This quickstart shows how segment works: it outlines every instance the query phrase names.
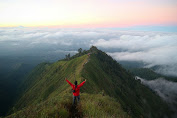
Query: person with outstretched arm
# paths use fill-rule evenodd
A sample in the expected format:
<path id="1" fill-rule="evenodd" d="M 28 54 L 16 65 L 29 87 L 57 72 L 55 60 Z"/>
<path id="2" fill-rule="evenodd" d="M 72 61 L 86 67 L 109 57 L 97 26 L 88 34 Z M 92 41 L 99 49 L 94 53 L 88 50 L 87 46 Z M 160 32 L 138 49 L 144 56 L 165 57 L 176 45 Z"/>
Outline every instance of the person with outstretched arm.
<path id="1" fill-rule="evenodd" d="M 64 79 L 69 83 L 73 90 L 73 104 L 75 104 L 77 98 L 77 102 L 79 102 L 80 98 L 80 94 L 79 96 L 80 91 L 80 87 L 83 86 L 86 81 L 86 78 L 85 81 L 84 80 L 81 84 L 77 85 L 77 81 L 74 82 L 75 85 L 73 85 L 69 80 L 68 82 L 67 78 Z"/>

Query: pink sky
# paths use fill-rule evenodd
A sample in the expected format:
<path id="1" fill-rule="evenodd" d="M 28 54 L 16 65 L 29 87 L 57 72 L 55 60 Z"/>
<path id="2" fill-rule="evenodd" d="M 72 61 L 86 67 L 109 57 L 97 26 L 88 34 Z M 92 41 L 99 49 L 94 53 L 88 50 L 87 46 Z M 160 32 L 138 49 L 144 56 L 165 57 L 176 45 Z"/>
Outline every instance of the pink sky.
<path id="1" fill-rule="evenodd" d="M 0 27 L 17 26 L 21 25 L 29 27 L 30 26 L 34 27 L 37 26 L 63 27 L 121 27 L 141 25 L 177 25 L 177 0 L 123 0 L 125 1 L 119 0 L 61 0 L 32 0 L 28 1 L 22 0 L 9 0 L 7 1 L 0 1 Z"/>

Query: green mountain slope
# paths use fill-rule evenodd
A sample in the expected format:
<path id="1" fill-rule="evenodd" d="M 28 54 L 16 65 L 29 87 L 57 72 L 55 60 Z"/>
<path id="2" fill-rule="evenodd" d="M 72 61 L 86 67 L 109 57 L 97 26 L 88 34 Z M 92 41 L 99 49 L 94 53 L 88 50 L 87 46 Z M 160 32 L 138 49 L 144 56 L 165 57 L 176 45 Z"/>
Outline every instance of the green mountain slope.
<path id="1" fill-rule="evenodd" d="M 135 80 L 133 76 L 120 66 L 118 63 L 105 53 L 99 50 L 95 47 L 90 48 L 92 49 L 76 55 L 70 59 L 58 61 L 52 64 L 44 63 L 41 64 L 36 67 L 27 78 L 22 87 L 23 90 L 20 98 L 14 107 L 12 112 L 14 113 L 7 117 L 73 117 L 74 113 L 78 117 L 132 117 L 136 118 L 141 117 L 149 118 L 151 117 L 155 118 L 164 117 L 168 117 L 171 113 L 168 108 L 166 104 L 154 93 L 144 86 L 140 84 L 140 82 Z M 65 76 L 72 82 L 74 82 L 75 77 L 80 84 L 85 78 L 87 81 L 81 89 L 81 103 L 76 108 L 72 108 L 72 96 L 71 87 L 64 80 Z M 84 53 L 88 53 L 91 52 L 90 56 Z"/>
<path id="2" fill-rule="evenodd" d="M 5 63 L 4 65 L 0 64 L 0 116 L 5 116 L 6 112 L 8 112 L 8 110 L 12 105 L 13 107 L 13 101 L 15 101 L 15 98 L 16 96 L 19 83 L 21 83 L 22 80 L 29 71 L 33 69 L 33 66 L 26 64 L 21 63 L 17 63 L 10 67 L 6 68 L 5 64 L 10 65 L 10 64 Z"/>

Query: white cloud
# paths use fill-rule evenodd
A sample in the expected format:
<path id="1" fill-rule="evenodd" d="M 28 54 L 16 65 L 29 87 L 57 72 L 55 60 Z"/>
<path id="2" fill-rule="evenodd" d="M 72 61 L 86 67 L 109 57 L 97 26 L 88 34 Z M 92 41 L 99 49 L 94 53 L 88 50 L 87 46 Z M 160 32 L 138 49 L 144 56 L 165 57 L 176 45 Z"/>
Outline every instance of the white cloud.
<path id="1" fill-rule="evenodd" d="M 157 93 L 158 95 L 166 101 L 170 103 L 176 103 L 177 105 L 177 100 L 176 102 L 177 96 L 177 84 L 176 82 L 172 82 L 164 79 L 162 78 L 161 78 L 154 80 L 146 80 L 142 78 L 138 77 L 136 78 L 139 79 L 140 79 L 142 84 L 146 85 L 147 86 Z"/>
<path id="2" fill-rule="evenodd" d="M 117 60 L 130 61 L 140 61 L 145 63 L 147 68 L 154 67 L 152 66 L 160 65 L 161 67 L 155 70 L 158 73 L 160 73 L 164 75 L 168 75 L 177 76 L 177 55 L 176 50 L 177 52 L 177 46 L 162 46 L 164 47 L 151 48 L 153 49 L 139 51 L 137 52 L 127 52 L 129 51 L 123 52 L 119 52 L 107 53 L 111 56 Z"/>
<path id="3" fill-rule="evenodd" d="M 165 75 L 176 76 L 177 78 L 177 65 L 175 62 L 174 64 L 166 65 L 164 65 L 154 71 L 158 72 L 156 73 L 160 73 Z"/>
<path id="4" fill-rule="evenodd" d="M 165 46 L 177 46 L 177 34 L 169 35 L 171 34 L 163 35 L 158 35 L 160 34 L 154 35 L 152 36 L 147 34 L 143 36 L 129 35 L 122 35 L 116 39 L 111 39 L 107 40 L 103 39 L 99 39 L 99 40 L 94 42 L 93 45 L 100 47 L 109 48 L 118 48 L 130 51 L 137 51 L 148 50 L 148 49 L 160 47 Z"/>
<path id="5" fill-rule="evenodd" d="M 135 61 L 143 61 L 143 62 L 155 65 L 164 65 L 177 64 L 177 56 L 176 49 L 177 51 L 177 46 L 163 46 L 165 47 L 154 48 L 147 50 L 144 51 L 144 50 L 136 52 L 129 52 L 127 51 L 123 52 L 119 52 L 107 53 L 111 56 L 117 60 Z"/>

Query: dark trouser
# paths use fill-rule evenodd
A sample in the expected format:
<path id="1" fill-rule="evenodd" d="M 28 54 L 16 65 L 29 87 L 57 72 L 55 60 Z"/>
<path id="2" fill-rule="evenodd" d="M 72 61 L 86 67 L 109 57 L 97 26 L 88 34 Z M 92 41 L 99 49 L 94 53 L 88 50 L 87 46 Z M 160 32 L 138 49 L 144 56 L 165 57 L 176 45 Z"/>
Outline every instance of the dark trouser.
<path id="1" fill-rule="evenodd" d="M 73 104 L 79 103 L 80 98 L 80 94 L 79 96 L 73 96 Z M 76 101 L 77 99 L 77 103 Z"/>

